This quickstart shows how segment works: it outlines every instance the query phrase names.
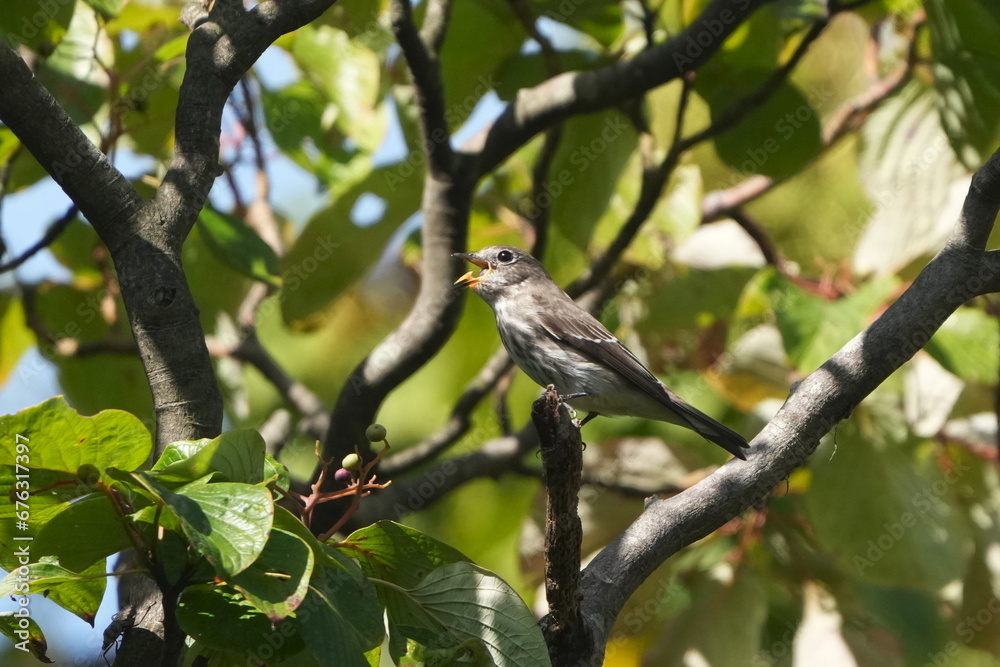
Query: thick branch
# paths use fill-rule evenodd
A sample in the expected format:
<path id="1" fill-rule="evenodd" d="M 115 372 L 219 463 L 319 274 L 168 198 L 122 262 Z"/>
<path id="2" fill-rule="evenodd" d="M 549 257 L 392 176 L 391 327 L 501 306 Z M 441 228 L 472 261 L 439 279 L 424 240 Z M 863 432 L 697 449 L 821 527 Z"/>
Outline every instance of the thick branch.
<path id="1" fill-rule="evenodd" d="M 592 70 L 571 72 L 549 79 L 533 88 L 522 90 L 499 118 L 479 138 L 477 177 L 488 173 L 539 132 L 571 116 L 603 110 L 620 104 L 698 68 L 711 58 L 730 34 L 737 28 L 757 9 L 772 0 L 712 0 L 697 19 L 675 37 L 664 43 L 642 51 L 633 59 Z"/>
<path id="2" fill-rule="evenodd" d="M 448 8 L 443 4 L 435 9 L 433 20 L 440 24 L 429 31 L 429 47 L 417 33 L 408 0 L 394 0 L 392 6 L 392 24 L 412 74 L 420 118 L 421 131 L 429 167 L 424 183 L 421 206 L 423 215 L 421 281 L 417 299 L 404 321 L 355 368 L 339 396 L 331 417 L 331 424 L 324 446 L 324 459 L 337 459 L 359 447 L 363 450 L 369 446 L 363 435 L 366 426 L 372 422 L 382 402 L 391 391 L 429 360 L 445 343 L 456 325 L 464 303 L 464 295 L 451 287 L 462 263 L 451 255 L 466 249 L 468 219 L 474 185 L 469 170 L 460 166 L 451 149 L 444 109 L 444 93 L 441 85 L 439 65 L 432 48 L 443 39 Z M 335 502 L 321 506 L 321 514 L 327 518 L 338 511 Z"/>
<path id="3" fill-rule="evenodd" d="M 544 395 L 533 403 L 531 417 L 539 436 L 547 496 L 545 538 L 545 585 L 549 612 L 542 624 L 552 664 L 558 667 L 576 665 L 578 648 L 589 646 L 588 631 L 580 616 L 580 571 L 582 540 L 582 525 L 577 511 L 583 461 L 580 429 L 572 420 L 555 387 L 549 385 Z"/>
<path id="4" fill-rule="evenodd" d="M 436 51 L 422 39 L 415 26 L 409 0 L 392 0 L 390 13 L 393 30 L 407 62 L 414 81 L 415 102 L 419 111 L 421 133 L 430 173 L 439 178 L 452 172 L 452 153 L 446 115 L 440 68 Z M 449 5 L 445 2 L 432 2 L 428 10 L 428 40 L 439 48 L 446 31 Z"/>
<path id="5" fill-rule="evenodd" d="M 762 499 L 818 447 L 820 438 L 841 420 L 847 418 L 858 404 L 916 352 L 953 311 L 969 299 L 999 285 L 1000 267 L 993 253 L 982 250 L 1000 207 L 1000 150 L 974 177 L 959 226 L 946 247 L 931 261 L 906 292 L 875 322 L 800 384 L 776 416 L 753 441 L 748 463 L 731 462 L 703 481 L 672 498 L 651 502 L 641 516 L 593 560 L 584 572 L 582 610 L 600 647 L 605 645 L 613 623 L 628 597 L 669 556 L 713 531 Z M 579 664 L 600 665 L 603 649 Z"/>

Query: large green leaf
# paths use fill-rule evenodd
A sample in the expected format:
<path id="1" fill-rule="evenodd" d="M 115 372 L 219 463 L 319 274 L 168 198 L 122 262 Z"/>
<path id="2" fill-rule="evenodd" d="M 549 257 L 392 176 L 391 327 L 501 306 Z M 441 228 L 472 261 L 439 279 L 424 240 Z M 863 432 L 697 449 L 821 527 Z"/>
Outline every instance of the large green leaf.
<path id="1" fill-rule="evenodd" d="M 104 19 L 110 19 L 115 17 L 122 8 L 126 0 L 85 0 L 90 6 L 102 15 Z"/>
<path id="2" fill-rule="evenodd" d="M 204 555 L 222 577 L 230 577 L 246 569 L 259 557 L 267 541 L 273 518 L 273 503 L 270 492 L 265 488 L 244 484 L 227 482 L 203 485 L 177 492 L 158 487 L 157 492 L 179 520 L 184 533 L 197 551 Z"/>
<path id="3" fill-rule="evenodd" d="M 318 571 L 310 583 L 310 594 L 319 594 L 318 600 L 322 602 L 321 607 L 329 607 L 329 611 L 322 612 L 343 619 L 363 651 L 368 651 L 381 644 L 385 636 L 384 609 L 376 595 L 373 585 L 367 578 L 357 579 L 351 571 L 339 568 L 324 568 Z"/>
<path id="4" fill-rule="evenodd" d="M 4 11 L 0 13 L 0 34 L 6 43 L 16 49 L 22 44 L 30 47 L 45 55 L 49 55 L 66 34 L 77 3 L 57 0 L 42 2 L 35 0 L 5 0 Z"/>
<path id="5" fill-rule="evenodd" d="M 398 227 L 419 208 L 423 182 L 421 170 L 406 162 L 374 170 L 365 178 L 339 195 L 330 207 L 316 214 L 308 223 L 284 259 L 282 269 L 281 309 L 285 322 L 300 330 L 313 330 L 323 319 L 320 313 L 365 273 L 382 252 L 385 244 Z M 363 228 L 352 223 L 350 214 L 359 197 L 366 193 L 381 197 L 387 205 L 380 219 Z"/>
<path id="6" fill-rule="evenodd" d="M 777 87 L 764 103 L 743 116 L 736 125 L 717 136 L 714 140 L 717 153 L 732 169 L 737 170 L 745 177 L 761 174 L 777 179 L 786 179 L 796 174 L 819 154 L 822 144 L 818 114 L 804 94 L 791 84 L 783 83 Z M 722 79 L 717 73 L 712 73 L 713 78 L 698 86 L 698 91 L 710 105 L 712 121 L 718 121 L 733 111 L 734 105 L 739 103 L 739 97 L 734 94 L 734 81 L 729 78 Z M 742 79 L 763 82 L 770 72 L 764 71 L 742 71 L 732 75 Z"/>
<path id="7" fill-rule="evenodd" d="M 123 409 L 153 424 L 155 418 L 149 384 L 138 356 L 118 354 L 100 355 L 63 356 L 51 343 L 40 344 L 40 350 L 44 356 L 54 362 L 59 371 L 59 384 L 74 407 L 82 413 L 94 413 L 107 408 Z M 116 317 L 124 317 L 125 310 L 121 300 L 102 288 L 83 290 L 61 284 L 43 284 L 38 286 L 36 294 L 36 308 L 42 324 L 58 340 L 98 341 L 109 339 L 119 343 L 131 340 L 130 328 L 110 324 Z"/>
<path id="8" fill-rule="evenodd" d="M 273 249 L 265 242 L 242 220 L 232 215 L 217 211 L 208 205 L 200 213 L 198 223 L 205 243 L 224 263 L 253 279 L 262 281 L 273 286 L 279 286 L 280 262 Z"/>
<path id="9" fill-rule="evenodd" d="M 532 613 L 513 589 L 493 573 L 468 562 L 457 562 L 436 569 L 426 576 L 418 586 L 406 592 L 405 597 L 413 607 L 443 626 L 456 644 L 471 640 L 480 641 L 497 666 L 525 667 L 531 665 L 549 665 L 548 652 L 539 627 Z"/>
<path id="10" fill-rule="evenodd" d="M 457 562 L 469 562 L 468 558 L 455 549 L 416 530 L 391 521 L 384 520 L 354 532 L 344 542 L 337 545 L 338 549 L 353 556 L 368 576 L 389 581 L 405 588 L 415 587 L 428 574 L 438 567 Z"/>
<path id="11" fill-rule="evenodd" d="M 47 641 L 36 621 L 29 616 L 20 616 L 15 612 L 0 612 L 0 633 L 7 637 L 14 645 L 16 649 L 28 652 L 40 662 L 49 663 L 53 662 L 46 654 L 48 648 Z"/>
<path id="12" fill-rule="evenodd" d="M 552 163 L 544 190 L 533 205 L 540 208 L 550 207 L 552 222 L 565 237 L 580 247 L 586 247 L 594 228 L 615 192 L 616 184 L 636 146 L 637 136 L 636 130 L 625 116 L 616 109 L 605 112 L 572 118 L 564 123 L 563 137 Z"/>
<path id="13" fill-rule="evenodd" d="M 759 658 L 762 631 L 768 613 L 764 582 L 754 569 L 745 566 L 733 571 L 726 565 L 709 575 L 699 573 L 693 576 L 690 601 L 669 598 L 675 593 L 675 588 L 657 589 L 663 597 L 656 600 L 659 613 L 666 615 L 675 607 L 681 607 L 680 612 L 665 626 L 663 639 L 647 658 L 654 664 L 684 664 L 684 655 L 698 655 L 709 665 L 735 665 L 755 664 Z M 629 627 L 633 629 L 648 617 L 651 605 L 647 604 L 630 617 Z"/>
<path id="14" fill-rule="evenodd" d="M 214 472 L 219 473 L 225 481 L 255 484 L 263 482 L 265 443 L 259 433 L 252 429 L 240 429 L 225 433 L 211 440 L 185 441 L 169 444 L 153 467 L 151 472 L 158 481 L 170 483 L 194 481 Z"/>
<path id="15" fill-rule="evenodd" d="M 308 616 L 303 616 L 297 624 L 308 650 L 321 664 L 340 665 L 347 667 L 370 667 L 364 655 L 365 651 L 348 621 L 336 608 L 330 599 L 318 589 L 310 588 L 309 599 L 319 601 L 315 605 L 310 607 Z"/>
<path id="16" fill-rule="evenodd" d="M 70 407 L 61 395 L 37 405 L 0 419 L 0 466 L 24 463 L 34 469 L 42 468 L 74 473 L 85 463 L 94 465 L 101 471 L 109 467 L 116 467 L 130 470 L 139 467 L 147 458 L 152 448 L 152 440 L 149 432 L 140 420 L 131 414 L 118 410 L 105 410 L 91 417 L 82 416 Z M 27 446 L 27 452 L 17 451 L 18 444 Z M 28 457 L 23 460 L 19 456 Z"/>
<path id="17" fill-rule="evenodd" d="M 21 301 L 8 294 L 0 294 L 0 384 L 6 383 L 12 371 L 24 352 L 30 347 L 34 340 L 34 336 L 25 323 L 25 317 Z"/>
<path id="18" fill-rule="evenodd" d="M 768 295 L 789 359 L 803 372 L 811 372 L 820 366 L 845 344 L 866 327 L 872 314 L 889 298 L 894 285 L 891 279 L 875 280 L 860 287 L 854 294 L 832 301 L 807 293 L 775 272 L 763 273 L 759 283 Z"/>
<path id="19" fill-rule="evenodd" d="M 468 0 L 452 4 L 450 26 L 440 57 L 442 82 L 445 94 L 445 117 L 450 128 L 453 132 L 465 121 L 481 98 L 496 86 L 495 72 L 507 58 L 520 50 L 526 35 L 510 4 L 502 0 Z M 469 54 L 477 54 L 473 59 Z"/>
<path id="20" fill-rule="evenodd" d="M 992 385 L 996 380 L 1000 367 L 996 352 L 1000 345 L 1000 334 L 997 330 L 995 319 L 977 308 L 961 307 L 949 317 L 927 343 L 925 350 L 947 370 L 965 381 Z"/>
<path id="21" fill-rule="evenodd" d="M 234 587 L 245 595 L 250 602 L 273 622 L 277 622 L 291 615 L 304 599 L 313 570 L 314 560 L 312 552 L 304 540 L 291 533 L 273 528 L 261 554 L 253 564 L 232 578 L 231 582 Z"/>
<path id="22" fill-rule="evenodd" d="M 865 124 L 862 131 L 863 142 L 858 164 L 859 174 L 874 210 L 870 216 L 859 216 L 858 222 L 866 222 L 864 230 L 855 250 L 854 269 L 862 274 L 891 275 L 922 256 L 930 256 L 941 248 L 954 226 L 953 212 L 957 210 L 957 197 L 962 197 L 967 189 L 967 174 L 948 147 L 941 120 L 934 108 L 934 93 L 927 84 L 915 79 L 896 95 L 884 102 Z"/>
<path id="23" fill-rule="evenodd" d="M 80 573 L 70 571 L 46 560 L 21 566 L 27 569 L 26 573 L 19 568 L 9 573 L 0 583 L 0 596 L 20 595 L 24 593 L 23 585 L 26 580 L 29 585 L 31 594 L 40 594 L 77 616 L 92 626 L 106 589 L 107 577 L 105 572 L 106 562 L 101 560 Z"/>
<path id="24" fill-rule="evenodd" d="M 32 552 L 38 556 L 55 556 L 62 567 L 75 572 L 81 572 L 99 560 L 103 563 L 105 558 L 132 546 L 121 520 L 107 496 L 102 493 L 96 493 L 75 501 L 45 524 L 38 533 L 32 546 Z"/>
<path id="25" fill-rule="evenodd" d="M 824 447 L 812 461 L 813 480 L 806 498 L 806 507 L 817 537 L 824 549 L 835 557 L 844 571 L 867 583 L 937 592 L 948 582 L 962 580 L 971 546 L 966 522 L 954 499 L 965 472 L 957 467 L 944 474 L 929 460 L 918 464 L 901 450 L 897 434 L 890 433 L 891 411 L 899 412 L 894 405 L 883 406 L 870 399 L 856 410 L 853 418 L 838 429 L 835 452 L 827 452 L 834 444 Z"/>
<path id="26" fill-rule="evenodd" d="M 566 24 L 597 42 L 604 47 L 608 47 L 615 43 L 622 35 L 626 24 L 623 18 L 623 6 L 615 0 L 596 0 L 578 3 L 561 0 L 535 0 L 532 4 L 538 7 L 534 11 L 550 20 Z"/>
<path id="27" fill-rule="evenodd" d="M 241 594 L 228 586 L 208 584 L 198 584 L 184 589 L 179 598 L 177 608 L 177 620 L 183 630 L 197 641 L 224 652 L 231 658 L 258 665 L 262 660 L 287 657 L 300 652 L 304 646 L 301 635 L 291 619 L 286 619 L 275 626 L 264 614 L 257 611 Z"/>
<path id="28" fill-rule="evenodd" d="M 348 137 L 364 151 L 371 152 L 378 148 L 383 136 L 385 124 L 378 107 L 381 65 L 375 52 L 351 38 L 343 31 L 328 25 L 302 27 L 296 31 L 292 45 L 292 53 L 307 78 L 324 93 L 329 102 L 327 117 L 332 118 L 332 124 L 343 136 Z"/>
<path id="29" fill-rule="evenodd" d="M 1000 31 L 1000 7 L 989 0 L 927 0 L 924 4 L 927 12 L 933 58 L 934 85 L 938 94 L 936 101 L 944 130 L 955 153 L 969 170 L 977 168 L 994 150 L 1000 137 L 1000 42 L 995 38 Z"/>

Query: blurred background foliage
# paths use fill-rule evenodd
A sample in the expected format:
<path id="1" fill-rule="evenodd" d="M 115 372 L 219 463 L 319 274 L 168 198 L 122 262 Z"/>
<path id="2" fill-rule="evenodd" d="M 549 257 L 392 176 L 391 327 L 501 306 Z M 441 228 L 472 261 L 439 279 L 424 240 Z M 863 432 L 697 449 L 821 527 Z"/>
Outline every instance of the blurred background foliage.
<path id="1" fill-rule="evenodd" d="M 777 0 L 755 13 L 689 81 L 677 80 L 609 111 L 565 120 L 544 187 L 531 189 L 544 138 L 529 142 L 481 182 L 470 221 L 470 249 L 496 243 L 530 246 L 535 234 L 526 219 L 542 207 L 551 216 L 544 264 L 566 286 L 612 243 L 639 199 L 643 168 L 661 161 L 679 137 L 710 133 L 681 153 L 652 212 L 625 252 L 606 288 L 601 319 L 680 395 L 751 438 L 775 412 L 792 387 L 880 314 L 939 248 L 955 223 L 971 174 L 1000 143 L 1000 6 L 993 0 L 879 0 L 835 13 L 799 61 L 792 61 L 813 25 L 840 6 L 818 0 Z M 759 506 L 670 560 L 632 597 L 608 646 L 607 665 L 1000 665 L 1000 483 L 996 445 L 1000 300 L 990 296 L 965 305 L 936 334 L 899 342 L 901 354 L 924 348 L 829 435 L 811 461 Z M 234 94 L 224 119 L 221 160 L 226 170 L 184 249 L 184 261 L 227 400 L 227 427 L 260 426 L 287 402 L 260 372 L 226 354 L 238 335 L 237 312 L 255 281 L 270 287 L 254 318 L 259 338 L 283 369 L 331 406 L 353 366 L 402 320 L 420 280 L 420 199 L 424 169 L 409 73 L 388 27 L 385 0 L 342 0 L 318 21 L 278 40 Z M 52 224 L 55 240 L 29 261 L 0 274 L 0 376 L 6 413 L 25 406 L 34 383 L 55 371 L 59 389 L 83 413 L 122 407 L 153 424 L 152 405 L 105 248 L 66 201 L 63 214 L 39 215 L 39 198 L 61 201 L 50 180 L 9 129 L 0 126 L 5 265 Z M 168 0 L 5 0 L 0 35 L 21 47 L 39 78 L 84 129 L 147 194 L 158 184 L 169 156 L 187 32 L 178 19 L 181 3 Z M 447 115 L 457 147 L 492 120 L 517 93 L 561 70 L 596 68 L 626 59 L 676 34 L 697 17 L 707 0 L 463 0 L 455 3 L 441 60 Z M 585 430 L 588 484 L 581 495 L 586 555 L 601 548 L 642 510 L 642 496 L 687 488 L 726 460 L 721 452 L 685 430 L 635 419 L 600 419 Z M 504 577 L 541 611 L 541 536 L 544 500 L 529 456 L 522 472 L 469 483 L 405 521 L 447 542 Z M 473 300 L 444 350 L 392 394 L 378 416 L 397 452 L 421 441 L 444 424 L 464 386 L 500 344 L 487 306 Z M 471 428 L 445 455 L 454 457 L 524 424 L 537 388 L 518 372 L 473 411 Z M 295 434 L 281 456 L 303 480 L 313 472 L 313 441 Z M 789 75 L 770 86 L 775 71 L 794 63 Z M 737 207 L 719 204 L 749 190 Z M 759 105 L 747 101 L 767 88 Z"/>

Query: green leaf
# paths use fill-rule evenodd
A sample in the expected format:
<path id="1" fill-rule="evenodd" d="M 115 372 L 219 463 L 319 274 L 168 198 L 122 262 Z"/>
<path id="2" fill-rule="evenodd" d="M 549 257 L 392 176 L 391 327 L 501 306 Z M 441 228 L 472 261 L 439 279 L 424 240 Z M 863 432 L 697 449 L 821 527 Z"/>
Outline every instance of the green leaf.
<path id="1" fill-rule="evenodd" d="M 349 137 L 365 152 L 374 152 L 381 143 L 385 127 L 384 117 L 378 109 L 380 76 L 382 68 L 376 53 L 352 39 L 343 31 L 327 25 L 303 27 L 296 31 L 292 44 L 292 53 L 307 79 L 325 94 L 329 102 L 327 110 L 333 126 L 345 137 Z"/>
<path id="2" fill-rule="evenodd" d="M 457 562 L 469 562 L 468 558 L 455 549 L 419 531 L 388 520 L 383 520 L 352 533 L 345 541 L 337 545 L 337 549 L 351 555 L 356 559 L 367 576 L 386 580 L 405 588 L 416 587 L 433 569 Z"/>
<path id="3" fill-rule="evenodd" d="M 899 408 L 892 404 L 882 407 L 870 398 L 856 410 L 854 416 L 838 429 L 835 453 L 826 452 L 832 445 L 825 446 L 811 461 L 813 480 L 806 498 L 806 507 L 816 536 L 825 551 L 832 555 L 844 571 L 867 583 L 937 592 L 947 583 L 962 579 L 971 545 L 963 513 L 954 500 L 968 467 L 955 467 L 945 475 L 936 466 L 933 460 L 925 460 L 919 465 L 896 444 L 900 435 L 891 431 L 892 412 L 898 413 Z M 851 511 L 844 512 L 845 502 L 850 504 Z"/>
<path id="4" fill-rule="evenodd" d="M 784 342 L 786 353 L 800 371 L 811 372 L 820 366 L 845 344 L 866 327 L 872 314 L 888 299 L 895 284 L 893 279 L 874 280 L 861 286 L 854 294 L 832 301 L 806 293 L 789 281 L 772 272 L 762 278 Z"/>
<path id="5" fill-rule="evenodd" d="M 117 15 L 124 5 L 126 0 L 85 0 L 92 8 L 101 14 L 104 19 L 112 19 Z"/>
<path id="6" fill-rule="evenodd" d="M 308 650 L 321 664 L 340 665 L 347 667 L 370 667 L 364 656 L 365 650 L 361 645 L 350 623 L 336 608 L 330 599 L 318 589 L 310 588 L 309 599 L 315 599 L 319 603 L 309 608 L 310 613 L 297 623 Z"/>
<path id="7" fill-rule="evenodd" d="M 221 261 L 247 276 L 276 287 L 280 286 L 280 261 L 272 248 L 264 241 L 241 219 L 206 206 L 201 212 L 198 218 L 198 225 L 205 243 Z"/>
<path id="8" fill-rule="evenodd" d="M 9 294 L 0 294 L 0 384 L 5 384 L 21 356 L 34 342 L 34 336 L 25 324 L 25 316 L 21 301 Z"/>
<path id="9" fill-rule="evenodd" d="M 445 94 L 445 117 L 452 132 L 466 120 L 482 97 L 497 86 L 496 71 L 508 58 L 519 51 L 527 36 L 508 3 L 503 0 L 467 0 L 453 4 L 448 35 L 440 57 L 442 82 Z M 473 53 L 477 54 L 475 58 L 468 57 Z"/>
<path id="10" fill-rule="evenodd" d="M 212 584 L 199 584 L 185 588 L 178 599 L 177 620 L 183 630 L 197 641 L 225 652 L 240 663 L 259 664 L 265 655 L 270 659 L 288 657 L 300 652 L 304 646 L 301 635 L 292 619 L 286 619 L 275 625 L 263 614 L 257 611 L 241 594 L 228 586 Z"/>
<path id="11" fill-rule="evenodd" d="M 329 545 L 323 543 L 294 515 L 286 508 L 280 505 L 275 506 L 274 526 L 298 536 L 311 548 L 316 563 L 320 566 L 342 570 L 350 574 L 358 583 L 365 582 L 365 574 L 354 560 Z"/>
<path id="12" fill-rule="evenodd" d="M 435 569 L 416 587 L 407 592 L 406 597 L 416 607 L 447 629 L 447 633 L 458 645 L 471 639 L 481 642 L 496 664 L 523 667 L 531 665 L 549 665 L 548 652 L 539 627 L 532 613 L 512 588 L 494 574 L 471 563 L 458 562 Z"/>
<path id="13" fill-rule="evenodd" d="M 22 44 L 31 47 L 44 56 L 50 55 L 66 34 L 73 16 L 76 3 L 53 0 L 41 3 L 36 0 L 4 0 L 4 11 L 0 13 L 0 33 L 7 44 L 16 50 Z"/>
<path id="14" fill-rule="evenodd" d="M 265 454 L 262 476 L 265 481 L 270 480 L 274 480 L 268 484 L 282 491 L 287 491 L 290 487 L 291 483 L 290 472 L 287 466 L 283 464 L 270 454 Z"/>
<path id="15" fill-rule="evenodd" d="M 54 663 L 46 654 L 47 648 L 47 642 L 41 630 L 33 618 L 29 616 L 17 616 L 15 612 L 0 612 L 0 632 L 14 643 L 16 649 L 26 651 L 42 663 Z"/>
<path id="16" fill-rule="evenodd" d="M 346 623 L 346 628 L 353 636 L 353 644 L 360 646 L 360 652 L 366 652 L 380 645 L 385 637 L 384 612 L 371 582 L 365 578 L 358 580 L 351 572 L 338 568 L 321 568 L 313 578 L 310 584 L 310 596 L 317 595 L 320 602 L 321 615 L 333 619 L 336 624 Z M 318 626 L 315 622 L 309 624 L 308 629 L 304 628 L 307 643 L 311 646 L 322 646 L 323 640 L 317 636 L 313 637 L 311 633 L 322 630 L 322 622 Z"/>
<path id="17" fill-rule="evenodd" d="M 925 5 L 930 31 L 936 101 L 943 127 L 956 156 L 970 171 L 978 168 L 994 150 L 1000 137 L 1000 42 L 995 38 L 1000 31 L 1000 10 L 994 2 L 979 0 L 926 0 Z"/>
<path id="18" fill-rule="evenodd" d="M 270 493 L 266 488 L 237 483 L 213 483 L 177 492 L 160 487 L 157 491 L 179 521 L 184 533 L 195 548 L 214 566 L 221 577 L 228 578 L 246 569 L 259 557 L 267 541 L 273 518 L 273 501 Z"/>
<path id="19" fill-rule="evenodd" d="M 857 167 L 866 192 L 875 208 L 856 247 L 853 264 L 857 272 L 879 275 L 893 274 L 920 257 L 932 255 L 942 247 L 954 227 L 954 212 L 960 208 L 956 197 L 963 197 L 968 188 L 967 173 L 948 148 L 940 117 L 934 110 L 934 93 L 927 84 L 915 78 L 896 95 L 884 102 L 866 122 L 862 130 L 863 143 Z"/>
<path id="20" fill-rule="evenodd" d="M 60 354 L 52 343 L 42 342 L 39 350 L 58 367 L 59 383 L 73 407 L 83 414 L 90 414 L 109 408 L 123 409 L 152 424 L 154 420 L 151 391 L 140 360 L 137 355 L 81 355 L 67 356 Z M 132 341 L 129 327 L 112 327 L 108 317 L 121 318 L 125 312 L 121 299 L 101 287 L 85 290 L 67 285 L 44 283 L 38 286 L 36 294 L 36 310 L 44 326 L 58 340 L 66 338 L 82 341 L 111 340 L 115 342 Z"/>
<path id="21" fill-rule="evenodd" d="M 223 434 L 211 440 L 183 441 L 168 445 L 160 459 L 154 464 L 151 474 L 162 483 L 191 482 L 213 472 L 219 473 L 226 481 L 256 484 L 264 481 L 264 467 L 265 443 L 259 433 L 252 429 L 237 429 Z"/>
<path id="22" fill-rule="evenodd" d="M 586 247 L 595 226 L 608 206 L 620 176 L 623 172 L 636 145 L 637 137 L 635 129 L 625 116 L 616 110 L 572 118 L 564 122 L 563 137 L 553 160 L 545 190 L 546 196 L 540 195 L 534 206 L 549 206 L 553 222 L 565 237 L 580 247 Z"/>
<path id="23" fill-rule="evenodd" d="M 285 257 L 282 264 L 283 285 L 280 293 L 282 314 L 286 323 L 300 331 L 314 330 L 322 321 L 322 311 L 366 273 L 383 251 L 385 244 L 402 223 L 419 208 L 423 182 L 422 171 L 406 162 L 372 171 L 369 175 L 340 194 L 331 206 L 313 216 Z M 358 197 L 367 192 L 382 198 L 388 203 L 381 219 L 368 226 L 360 227 L 351 223 L 350 213 Z"/>
<path id="24" fill-rule="evenodd" d="M 77 473 L 39 469 L 24 470 L 13 465 L 0 465 L 0 489 L 9 489 L 8 493 L 0 497 L 0 568 L 10 571 L 19 564 L 18 552 L 24 544 L 23 539 L 32 537 L 45 527 L 48 521 L 62 513 L 73 499 L 90 494 L 94 489 L 81 481 Z"/>
<path id="25" fill-rule="evenodd" d="M 577 3 L 568 3 L 563 0 L 545 0 L 533 4 L 538 7 L 534 11 L 550 20 L 562 23 L 571 27 L 597 42 L 603 47 L 608 47 L 617 42 L 624 32 L 623 12 L 621 4 L 614 0 L 599 0 Z M 574 69 L 567 65 L 564 69 Z"/>
<path id="26" fill-rule="evenodd" d="M 55 556 L 62 567 L 75 572 L 81 572 L 99 560 L 103 563 L 106 557 L 132 547 L 121 520 L 104 493 L 96 493 L 75 501 L 45 524 L 38 533 L 32 545 L 32 553 L 37 556 Z"/>
<path id="27" fill-rule="evenodd" d="M 107 581 L 105 560 L 101 560 L 80 573 L 72 572 L 52 562 L 38 562 L 24 565 L 9 573 L 0 583 L 0 597 L 24 594 L 23 583 L 27 581 L 30 587 L 30 594 L 44 596 L 82 619 L 93 627 L 96 614 L 104 595 Z M 27 573 L 23 572 L 22 567 L 27 569 Z"/>
<path id="28" fill-rule="evenodd" d="M 977 308 L 961 307 L 947 319 L 926 345 L 924 349 L 947 370 L 963 380 L 988 385 L 995 383 L 1000 367 L 996 352 L 1000 345 L 1000 334 L 997 330 L 995 319 Z"/>
<path id="29" fill-rule="evenodd" d="M 12 415 L 0 417 L 0 465 L 12 465 L 18 462 L 14 457 L 24 455 L 28 457 L 28 465 L 33 469 L 46 468 L 75 474 L 83 463 L 92 464 L 102 471 L 111 466 L 130 470 L 138 467 L 146 460 L 152 448 L 151 435 L 141 421 L 131 414 L 118 410 L 105 410 L 91 417 L 81 416 L 67 404 L 61 395 Z M 28 454 L 15 451 L 16 444 L 27 444 Z"/>
<path id="30" fill-rule="evenodd" d="M 305 541 L 293 534 L 279 529 L 273 529 L 261 554 L 252 565 L 232 578 L 231 582 L 234 587 L 245 595 L 250 602 L 273 622 L 277 622 L 289 616 L 303 601 L 312 575 L 314 563 L 313 553 Z"/>
<path id="31" fill-rule="evenodd" d="M 103 277 L 94 256 L 95 248 L 99 246 L 100 240 L 92 226 L 75 217 L 49 246 L 49 249 L 62 264 L 73 273 L 72 284 L 82 290 L 98 289 L 103 286 Z"/>
<path id="32" fill-rule="evenodd" d="M 747 113 L 735 126 L 714 138 L 714 143 L 718 154 L 731 168 L 740 172 L 744 177 L 761 174 L 777 179 L 786 179 L 798 173 L 819 154 L 822 144 L 818 114 L 804 94 L 791 84 L 783 82 L 763 104 Z M 732 111 L 734 104 L 738 104 L 740 87 L 736 87 L 732 78 L 717 77 L 697 89 L 710 105 L 712 121 L 718 121 Z M 763 82 L 771 71 L 743 71 L 731 74 L 742 79 Z"/>
<path id="33" fill-rule="evenodd" d="M 727 567 L 717 569 L 714 576 L 707 573 L 692 572 L 685 578 L 692 579 L 690 600 L 675 599 L 678 589 L 656 589 L 662 597 L 656 598 L 661 614 L 671 616 L 664 628 L 663 641 L 657 641 L 658 647 L 643 658 L 653 664 L 684 664 L 684 655 L 700 655 L 708 665 L 735 665 L 754 664 L 761 660 L 759 652 L 762 632 L 768 613 L 766 581 L 759 576 L 755 567 L 741 567 L 734 571 Z M 650 606 L 644 606 L 632 612 L 632 623 L 648 618 Z M 680 607 L 676 614 L 668 614 L 672 605 Z M 764 665 L 771 661 L 763 660 Z"/>

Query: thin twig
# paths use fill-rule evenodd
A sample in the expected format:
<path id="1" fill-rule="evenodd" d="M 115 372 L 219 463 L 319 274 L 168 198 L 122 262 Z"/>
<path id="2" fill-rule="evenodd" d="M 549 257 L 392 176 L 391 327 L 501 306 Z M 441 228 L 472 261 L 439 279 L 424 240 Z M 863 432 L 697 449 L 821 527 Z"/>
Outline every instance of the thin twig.
<path id="1" fill-rule="evenodd" d="M 53 243 L 77 216 L 79 209 L 77 205 L 73 203 L 63 215 L 52 223 L 41 238 L 18 256 L 7 262 L 0 264 L 0 273 L 14 270 L 23 264 L 36 254 Z"/>

